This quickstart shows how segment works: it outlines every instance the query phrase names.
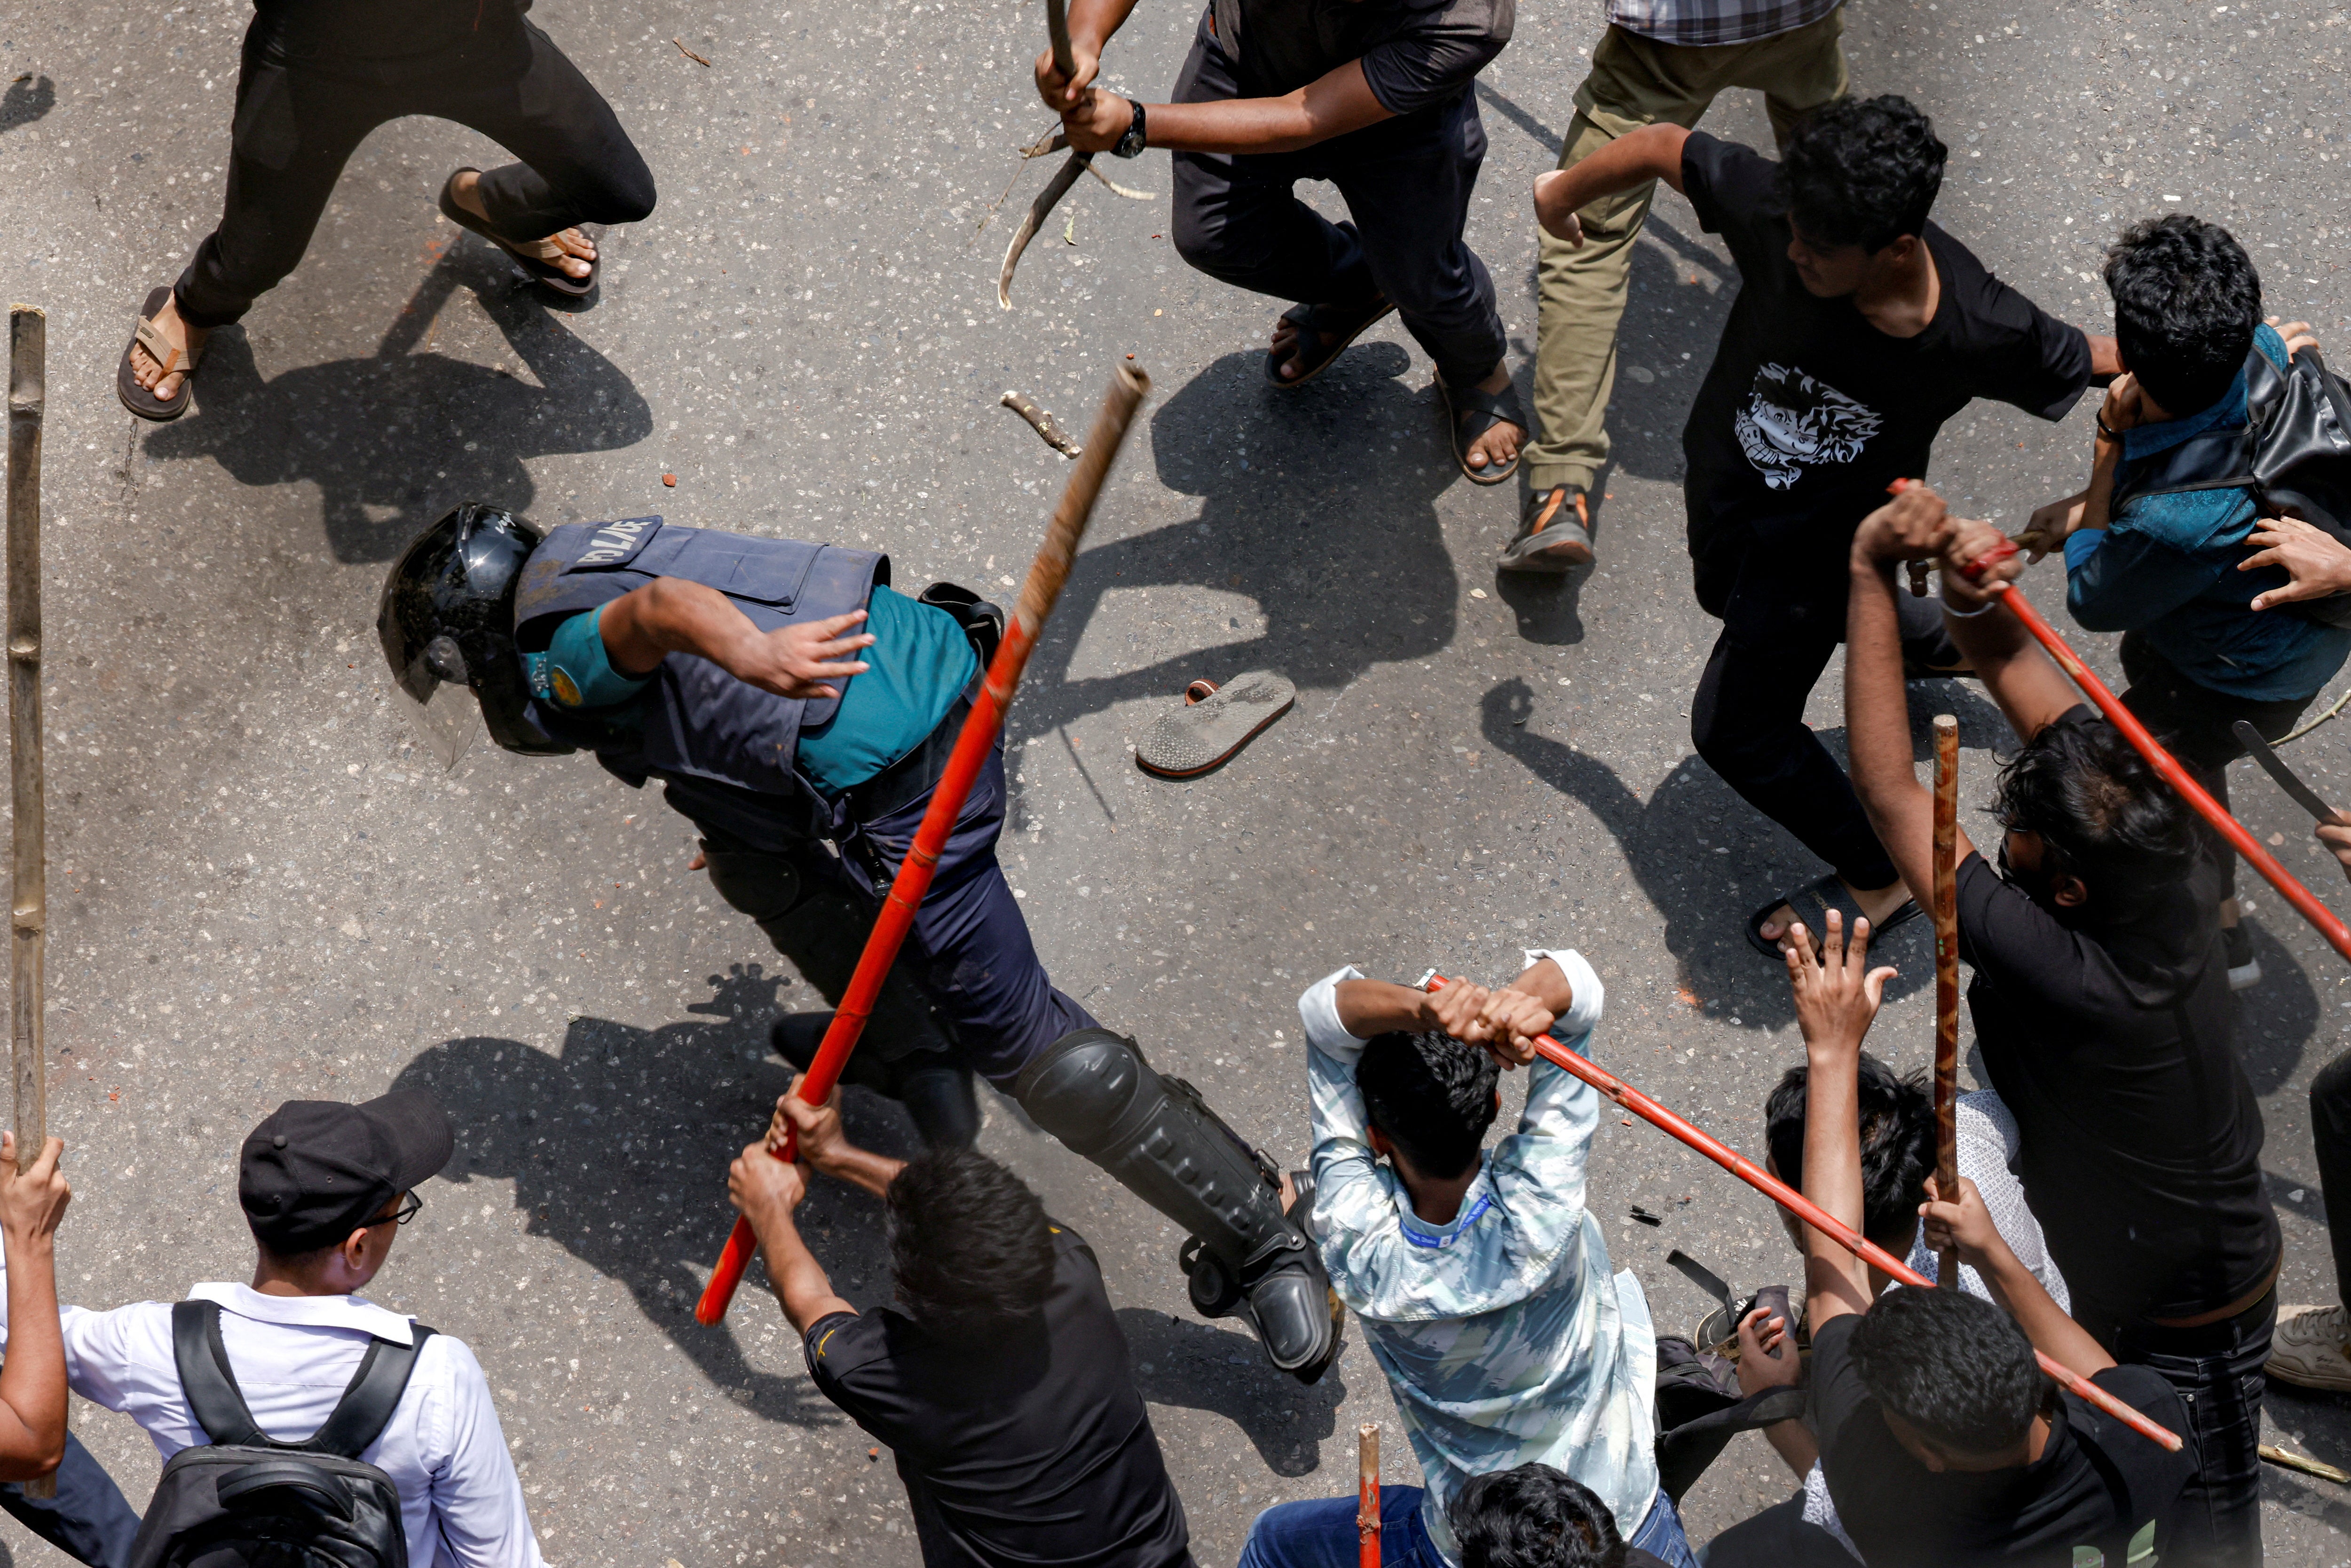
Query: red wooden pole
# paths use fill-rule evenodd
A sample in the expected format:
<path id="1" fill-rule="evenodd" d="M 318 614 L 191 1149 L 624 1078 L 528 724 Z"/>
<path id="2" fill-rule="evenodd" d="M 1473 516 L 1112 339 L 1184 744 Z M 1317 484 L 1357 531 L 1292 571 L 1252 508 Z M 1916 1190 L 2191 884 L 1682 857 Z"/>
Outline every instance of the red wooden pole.
<path id="1" fill-rule="evenodd" d="M 1150 382 L 1140 370 L 1122 364 L 1115 373 L 987 673 L 930 802 L 911 849 L 895 878 L 839 1007 L 798 1092 L 806 1103 L 821 1104 L 830 1097 L 871 1013 L 970 789 L 987 756 L 1041 628 L 1063 586 L 1102 484 Z M 758 1243 L 747 1220 L 738 1217 L 695 1312 L 697 1322 L 709 1326 L 722 1321 Z M 781 1143 L 768 1145 L 772 1156 L 789 1163 L 797 1153 L 789 1133 Z"/>
<path id="2" fill-rule="evenodd" d="M 1905 1285 L 1921 1289 L 1933 1289 L 1929 1281 L 1737 1152 L 1547 1035 L 1535 1042 L 1541 1056 L 1734 1175 L 1875 1268 Z M 2182 1447 L 2179 1437 L 2042 1353 L 2035 1352 L 2041 1368 L 2063 1387 L 2172 1452 Z M 1431 989 L 1448 982 L 1444 976 L 1430 977 Z"/>
<path id="3" fill-rule="evenodd" d="M 1379 1439 L 1379 1426 L 1366 1423 L 1359 1426 L 1359 1568 L 1381 1568 L 1382 1557 Z"/>

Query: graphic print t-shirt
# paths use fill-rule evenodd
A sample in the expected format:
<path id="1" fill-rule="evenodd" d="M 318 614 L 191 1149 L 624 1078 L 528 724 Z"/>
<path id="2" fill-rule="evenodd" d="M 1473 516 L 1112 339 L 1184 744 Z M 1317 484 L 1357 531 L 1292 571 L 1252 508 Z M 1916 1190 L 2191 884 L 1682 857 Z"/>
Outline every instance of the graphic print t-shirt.
<path id="1" fill-rule="evenodd" d="M 1787 253 L 1792 231 L 1773 188 L 1777 166 L 1749 149 L 1694 131 L 1684 145 L 1685 190 L 1706 230 L 1724 237 L 1742 279 L 1716 355 L 1683 433 L 1690 491 L 1714 513 L 1733 507 L 1761 515 L 1802 515 L 1850 532 L 1896 477 L 1926 477 L 1931 444 L 1943 423 L 1978 396 L 2006 402 L 2045 419 L 2062 419 L 2088 382 L 2092 362 L 2085 336 L 1998 280 L 1967 249 L 1930 222 L 1924 235 L 1941 283 L 1937 310 L 1924 331 L 1905 340 L 1872 327 L 1849 298 L 1820 298 L 1807 291 Z"/>

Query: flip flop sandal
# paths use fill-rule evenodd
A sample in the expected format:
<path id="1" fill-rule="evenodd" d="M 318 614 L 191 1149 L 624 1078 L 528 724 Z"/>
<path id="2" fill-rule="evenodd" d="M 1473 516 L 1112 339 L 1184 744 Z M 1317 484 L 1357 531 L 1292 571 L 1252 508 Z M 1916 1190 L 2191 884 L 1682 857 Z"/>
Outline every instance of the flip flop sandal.
<path id="1" fill-rule="evenodd" d="M 1280 355 L 1269 349 L 1263 368 L 1268 382 L 1283 390 L 1294 390 L 1315 379 L 1362 334 L 1395 310 L 1394 303 L 1382 299 L 1353 312 L 1327 305 L 1300 304 L 1284 312 L 1279 320 L 1293 325 L 1299 334 L 1289 354 Z M 1307 347 L 1302 373 L 1290 381 L 1279 374 L 1282 364 L 1301 361 L 1300 347 Z M 1315 358 L 1312 347 L 1325 332 L 1334 338 Z"/>
<path id="2" fill-rule="evenodd" d="M 1161 714 L 1136 749 L 1137 765 L 1146 771 L 1170 779 L 1192 778 L 1218 768 L 1294 705 L 1295 688 L 1291 682 L 1271 672 L 1249 672 L 1220 688 L 1213 682 L 1197 679 L 1186 688 L 1185 707 Z"/>
<path id="3" fill-rule="evenodd" d="M 131 343 L 126 346 L 118 365 L 118 396 L 123 406 L 135 415 L 156 423 L 170 422 L 181 416 L 190 404 L 193 379 L 203 355 L 202 348 L 187 352 L 172 346 L 152 321 L 172 294 L 170 285 L 154 288 L 145 299 Z M 169 400 L 158 398 L 152 390 L 141 384 L 133 368 L 132 349 L 142 348 L 169 373 L 177 371 L 183 375 L 178 393 Z"/>
<path id="4" fill-rule="evenodd" d="M 458 177 L 466 172 L 481 172 L 468 165 L 454 171 L 445 183 L 438 200 L 439 212 L 451 222 L 491 242 L 536 281 L 556 292 L 572 298 L 584 298 L 595 290 L 600 277 L 601 257 L 590 261 L 588 277 L 574 277 L 557 264 L 528 256 L 495 233 L 485 221 L 460 206 L 454 198 L 454 187 Z"/>
<path id="5" fill-rule="evenodd" d="M 1483 469 L 1472 468 L 1466 460 L 1469 445 L 1496 425 L 1510 423 L 1526 433 L 1531 427 L 1512 384 L 1498 393 L 1486 393 L 1472 387 L 1456 391 L 1440 377 L 1436 382 L 1446 403 L 1453 454 L 1463 475 L 1479 486 L 1500 484 L 1514 476 L 1520 465 L 1517 453 L 1503 465 L 1489 464 Z"/>
<path id="6" fill-rule="evenodd" d="M 1832 872 L 1796 893 L 1776 899 L 1750 914 L 1745 925 L 1750 945 L 1775 964 L 1785 966 L 1785 958 L 1777 940 L 1763 937 L 1761 925 L 1782 904 L 1790 906 L 1813 937 L 1816 961 L 1829 911 L 1834 908 L 1844 915 L 1844 928 L 1849 935 L 1863 914 L 1859 906 L 1847 894 L 1841 880 Z M 1921 906 L 1913 899 L 1907 899 L 1883 924 L 1873 922 L 1869 939 L 1874 947 L 1907 923 L 1921 915 Z"/>

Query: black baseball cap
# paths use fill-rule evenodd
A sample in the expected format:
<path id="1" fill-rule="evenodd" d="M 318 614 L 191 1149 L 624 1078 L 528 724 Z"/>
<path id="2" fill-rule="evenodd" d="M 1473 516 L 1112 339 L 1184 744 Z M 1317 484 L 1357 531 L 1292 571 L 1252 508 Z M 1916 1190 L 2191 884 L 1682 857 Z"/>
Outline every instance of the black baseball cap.
<path id="1" fill-rule="evenodd" d="M 395 1197 L 442 1170 L 454 1154 L 454 1137 L 447 1116 L 434 1096 L 418 1090 L 390 1093 L 361 1104 L 303 1101 L 285 1103 L 246 1137 L 241 1149 L 239 1198 L 256 1239 L 273 1252 L 288 1256 L 336 1244 L 381 1214 Z"/>

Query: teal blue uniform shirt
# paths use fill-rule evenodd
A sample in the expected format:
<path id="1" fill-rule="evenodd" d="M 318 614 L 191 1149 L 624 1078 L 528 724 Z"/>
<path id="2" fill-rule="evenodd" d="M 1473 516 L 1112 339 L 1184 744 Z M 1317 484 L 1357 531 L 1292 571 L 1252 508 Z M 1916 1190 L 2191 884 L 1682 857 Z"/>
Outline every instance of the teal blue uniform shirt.
<path id="1" fill-rule="evenodd" d="M 877 585 L 867 602 L 868 618 L 862 628 L 877 640 L 860 655 L 870 669 L 841 685 L 841 703 L 829 722 L 799 731 L 795 765 L 827 798 L 835 798 L 872 778 L 915 748 L 935 730 L 977 671 L 977 659 L 963 627 L 951 614 Z M 614 669 L 598 627 L 601 609 L 575 614 L 560 623 L 546 653 L 524 655 L 533 695 L 569 710 L 609 709 L 608 720 L 630 723 L 633 703 L 652 677 L 632 678 Z"/>

